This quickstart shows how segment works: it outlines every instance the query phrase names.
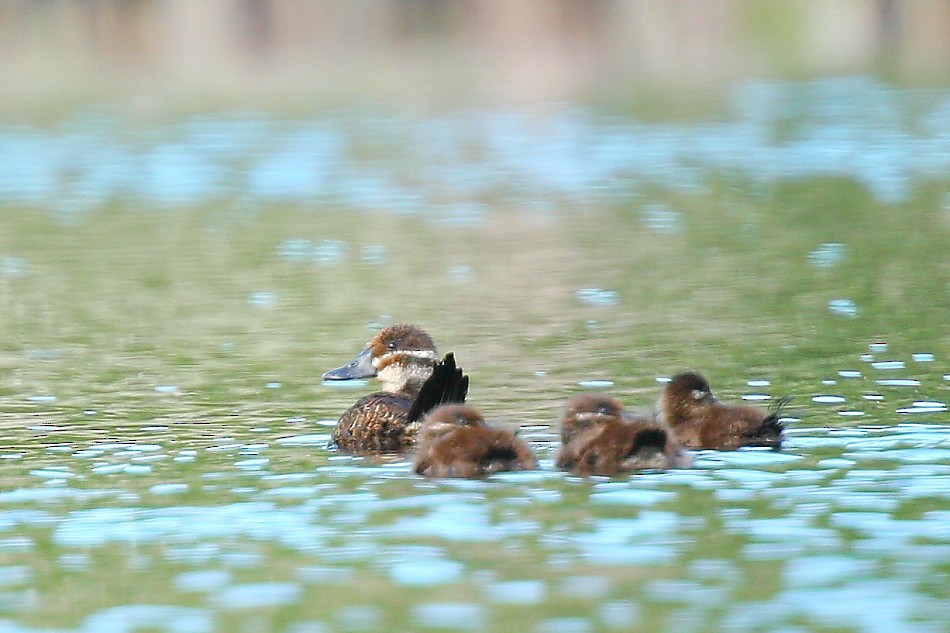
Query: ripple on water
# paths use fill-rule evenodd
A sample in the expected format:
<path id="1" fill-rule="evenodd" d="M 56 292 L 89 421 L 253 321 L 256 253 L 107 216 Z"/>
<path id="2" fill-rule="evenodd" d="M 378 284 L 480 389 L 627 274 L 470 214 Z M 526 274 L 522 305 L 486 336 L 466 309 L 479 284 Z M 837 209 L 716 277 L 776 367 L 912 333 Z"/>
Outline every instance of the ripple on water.
<path id="1" fill-rule="evenodd" d="M 896 413 L 901 414 L 908 414 L 912 415 L 919 414 L 929 414 L 947 412 L 947 406 L 945 403 L 937 401 L 914 401 L 910 407 L 897 408 Z"/>
<path id="2" fill-rule="evenodd" d="M 412 618 L 419 627 L 424 628 L 455 630 L 485 630 L 486 624 L 485 607 L 469 603 L 449 602 L 440 603 L 422 603 L 412 608 Z"/>
<path id="3" fill-rule="evenodd" d="M 906 364 L 902 361 L 876 361 L 871 363 L 871 367 L 875 369 L 882 370 L 891 370 L 904 369 Z"/>
<path id="4" fill-rule="evenodd" d="M 672 491 L 658 490 L 630 487 L 622 487 L 617 489 L 595 492 L 590 495 L 591 502 L 600 504 L 640 506 L 651 506 L 675 499 L 678 493 Z"/>
<path id="5" fill-rule="evenodd" d="M 378 607 L 366 605 L 350 605 L 343 607 L 336 612 L 336 619 L 339 625 L 343 630 L 352 631 L 381 631 L 382 612 Z"/>
<path id="6" fill-rule="evenodd" d="M 568 576 L 560 579 L 557 587 L 557 591 L 566 598 L 582 600 L 598 600 L 607 594 L 610 590 L 612 585 L 609 579 L 603 576 Z"/>
<path id="7" fill-rule="evenodd" d="M 217 592 L 213 597 L 214 603 L 221 608 L 230 609 L 254 609 L 289 605 L 298 602 L 302 596 L 302 588 L 295 583 L 277 582 L 258 582 L 226 587 Z"/>
<path id="8" fill-rule="evenodd" d="M 152 494 L 163 495 L 169 495 L 180 494 L 188 491 L 189 487 L 188 484 L 182 483 L 167 483 L 163 484 L 156 484 L 150 487 L 149 490 Z"/>
<path id="9" fill-rule="evenodd" d="M 835 266 L 842 261 L 845 255 L 845 244 L 837 242 L 829 242 L 821 245 L 808 254 L 808 260 L 811 265 L 817 268 L 830 268 Z"/>
<path id="10" fill-rule="evenodd" d="M 24 565 L 11 565 L 7 566 L 0 566 L 0 589 L 4 589 L 15 586 L 27 584 L 33 579 L 33 574 L 31 568 Z"/>
<path id="11" fill-rule="evenodd" d="M 310 566 L 298 567 L 297 574 L 300 581 L 308 584 L 327 585 L 337 585 L 346 584 L 352 582 L 354 575 L 353 569 L 346 567 Z"/>
<path id="12" fill-rule="evenodd" d="M 927 598 L 913 593 L 907 583 L 899 579 L 860 578 L 841 586 L 813 588 L 809 587 L 787 589 L 776 596 L 776 601 L 784 604 L 791 615 L 803 615 L 821 626 L 848 629 L 871 633 L 884 633 L 893 631 L 936 632 L 934 628 L 922 622 L 919 627 L 914 624 L 917 615 L 925 611 Z"/>
<path id="13" fill-rule="evenodd" d="M 178 633 L 179 632 L 209 633 L 215 630 L 214 617 L 210 609 L 155 605 L 125 605 L 106 608 L 89 616 L 83 621 L 82 631 L 90 631 L 114 633 L 130 633 L 144 629 L 160 630 Z"/>
<path id="14" fill-rule="evenodd" d="M 614 386 L 614 381 L 597 379 L 592 379 L 578 382 L 578 385 L 584 388 L 597 389 L 608 389 Z"/>
<path id="15" fill-rule="evenodd" d="M 313 434 L 297 435 L 279 438 L 275 440 L 275 444 L 286 446 L 326 446 L 330 439 L 330 434 Z"/>
<path id="16" fill-rule="evenodd" d="M 222 589 L 230 582 L 231 578 L 230 572 L 222 570 L 196 570 L 198 571 L 185 572 L 180 574 L 175 578 L 174 583 L 175 587 L 180 591 L 187 592 L 207 592 Z"/>
<path id="17" fill-rule="evenodd" d="M 461 577 L 465 567 L 460 563 L 450 560 L 431 557 L 406 557 L 406 560 L 393 564 L 390 570 L 390 576 L 397 584 L 409 586 L 438 586 L 457 581 Z"/>
<path id="18" fill-rule="evenodd" d="M 838 404 L 843 403 L 847 400 L 843 396 L 833 395 L 818 395 L 813 397 L 812 396 L 812 401 L 821 404 Z"/>
<path id="19" fill-rule="evenodd" d="M 680 540 L 676 535 L 680 522 L 674 512 L 641 511 L 635 522 L 628 519 L 602 519 L 596 522 L 594 531 L 578 534 L 568 537 L 568 541 L 574 544 L 582 556 L 594 563 L 606 565 L 645 565 L 664 564 L 674 561 L 679 555 Z"/>
<path id="20" fill-rule="evenodd" d="M 597 288 L 581 288 L 575 292 L 575 297 L 579 303 L 592 306 L 616 306 L 619 302 L 619 295 L 617 291 Z"/>
<path id="21" fill-rule="evenodd" d="M 310 620 L 291 623 L 286 630 L 286 633 L 330 633 L 331 629 L 323 622 L 319 621 Z"/>
<path id="22" fill-rule="evenodd" d="M 409 536 L 425 536 L 439 538 L 450 541 L 494 541 L 504 536 L 504 530 L 490 523 L 487 506 L 455 502 L 430 509 L 429 513 L 423 516 L 406 516 L 398 519 L 386 530 L 395 534 Z"/>
<path id="23" fill-rule="evenodd" d="M 920 381 L 916 379 L 908 379 L 880 379 L 876 380 L 876 384 L 884 386 L 906 387 L 911 386 L 920 386 Z"/>
<path id="24" fill-rule="evenodd" d="M 485 587 L 486 596 L 492 602 L 500 604 L 509 604 L 526 605 L 539 604 L 544 601 L 547 591 L 545 583 L 539 580 L 515 580 L 511 581 L 501 581 L 492 583 Z"/>
<path id="25" fill-rule="evenodd" d="M 790 560 L 786 564 L 784 575 L 786 581 L 793 587 L 805 587 L 830 585 L 855 578 L 867 577 L 877 570 L 873 561 L 859 559 L 851 556 L 829 555 L 822 556 L 805 556 Z"/>
<path id="26" fill-rule="evenodd" d="M 842 298 L 838 298 L 828 301 L 827 308 L 832 314 L 851 318 L 856 318 L 859 312 L 857 307 L 853 300 Z"/>
<path id="27" fill-rule="evenodd" d="M 727 587 L 710 587 L 704 584 L 691 580 L 673 580 L 663 579 L 649 582 L 643 589 L 643 594 L 652 601 L 660 602 L 686 604 L 694 608 L 699 608 L 725 602 L 731 589 Z"/>
<path id="28" fill-rule="evenodd" d="M 603 602 L 597 607 L 597 615 L 599 620 L 603 626 L 609 629 L 624 630 L 628 631 L 635 629 L 639 623 L 641 618 L 641 613 L 637 604 L 631 601 L 618 600 Z"/>

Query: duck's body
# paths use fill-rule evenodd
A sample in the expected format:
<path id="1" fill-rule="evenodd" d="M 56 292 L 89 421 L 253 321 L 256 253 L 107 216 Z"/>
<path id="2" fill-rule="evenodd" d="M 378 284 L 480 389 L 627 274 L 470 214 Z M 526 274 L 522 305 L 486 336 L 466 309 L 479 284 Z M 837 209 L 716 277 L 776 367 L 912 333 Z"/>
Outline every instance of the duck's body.
<path id="1" fill-rule="evenodd" d="M 331 435 L 332 443 L 342 451 L 355 453 L 404 452 L 414 444 L 420 425 L 420 419 L 427 409 L 443 401 L 464 401 L 468 380 L 456 366 L 451 353 L 440 364 L 434 342 L 428 334 L 414 325 L 400 324 L 388 327 L 379 332 L 352 361 L 323 375 L 324 380 L 344 380 L 373 377 L 383 382 L 383 390 L 361 398 L 341 415 Z M 440 370 L 432 379 L 437 366 Z"/>
<path id="2" fill-rule="evenodd" d="M 773 408 L 768 410 L 753 406 L 722 403 L 715 398 L 706 379 L 696 372 L 687 372 L 674 376 L 664 387 L 657 406 L 661 419 L 673 429 L 679 442 L 689 448 L 702 449 L 733 450 L 743 446 L 767 447 L 777 449 L 781 447 L 784 426 L 779 418 L 782 409 L 788 401 L 788 397 L 778 400 Z"/>
<path id="3" fill-rule="evenodd" d="M 581 394 L 569 400 L 561 419 L 562 446 L 556 458 L 557 467 L 577 475 L 587 476 L 591 475 L 614 476 L 639 470 L 687 467 L 691 461 L 674 437 L 672 430 L 656 418 L 629 415 L 617 399 L 603 394 Z"/>
<path id="4" fill-rule="evenodd" d="M 400 393 L 382 392 L 373 393 L 359 399 L 355 404 L 342 413 L 331 435 L 332 442 L 341 451 L 354 453 L 391 452 L 403 452 L 413 445 L 420 423 L 408 423 L 407 416 L 416 396 L 411 392 L 405 391 Z"/>
<path id="5" fill-rule="evenodd" d="M 468 405 L 448 404 L 437 407 L 426 416 L 419 435 L 419 449 L 413 465 L 413 472 L 429 477 L 479 478 L 498 472 L 520 470 L 532 470 L 538 467 L 537 460 L 526 442 L 510 430 L 493 427 L 487 424 L 479 411 Z"/>

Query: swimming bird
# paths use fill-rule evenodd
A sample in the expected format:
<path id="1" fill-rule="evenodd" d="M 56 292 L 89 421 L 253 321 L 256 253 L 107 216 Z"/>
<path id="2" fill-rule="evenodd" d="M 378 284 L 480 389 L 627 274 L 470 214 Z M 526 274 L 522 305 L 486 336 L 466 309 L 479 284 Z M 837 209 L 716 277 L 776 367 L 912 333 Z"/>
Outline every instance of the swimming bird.
<path id="1" fill-rule="evenodd" d="M 411 324 L 397 324 L 385 328 L 376 334 L 350 362 L 323 375 L 323 380 L 345 380 L 374 377 L 382 383 L 382 390 L 363 397 L 342 413 L 331 435 L 331 445 L 351 453 L 402 452 L 414 444 L 422 416 L 430 409 L 444 402 L 464 402 L 469 380 L 456 365 L 454 355 L 450 353 L 439 363 L 435 344 L 431 336 L 419 327 Z"/>
<path id="2" fill-rule="evenodd" d="M 560 422 L 562 445 L 556 458 L 557 467 L 577 475 L 615 476 L 637 470 L 687 467 L 692 462 L 675 438 L 672 430 L 655 416 L 650 417 L 633 415 L 627 412 L 617 398 L 601 393 L 584 393 L 572 397 L 565 406 Z"/>
<path id="3" fill-rule="evenodd" d="M 510 430 L 494 427 L 488 424 L 478 409 L 466 404 L 446 404 L 436 408 L 426 415 L 419 434 L 418 451 L 413 464 L 413 472 L 429 477 L 477 478 L 504 471 L 533 470 L 538 468 L 538 462 L 527 442 Z"/>
<path id="4" fill-rule="evenodd" d="M 715 398 L 707 381 L 700 373 L 689 371 L 675 376 L 663 387 L 657 406 L 660 418 L 673 429 L 679 442 L 688 448 L 703 449 L 733 450 L 743 446 L 781 448 L 784 426 L 780 419 L 781 413 L 791 397 L 785 397 L 778 400 L 767 410 L 755 406 L 722 403 Z"/>

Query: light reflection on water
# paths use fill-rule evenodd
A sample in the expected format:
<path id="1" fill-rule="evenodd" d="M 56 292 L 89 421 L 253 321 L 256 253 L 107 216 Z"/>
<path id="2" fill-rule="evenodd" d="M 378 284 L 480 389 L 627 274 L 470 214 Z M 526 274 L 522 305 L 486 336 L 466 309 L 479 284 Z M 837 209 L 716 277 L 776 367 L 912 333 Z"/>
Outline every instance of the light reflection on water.
<path id="1" fill-rule="evenodd" d="M 100 472 L 96 489 L 84 489 L 100 458 L 131 460 L 143 454 L 167 455 L 167 448 L 157 443 L 94 443 L 75 451 L 95 454 L 75 463 L 67 452 L 53 454 L 71 462 L 28 471 L 35 484 L 0 493 L 0 550 L 6 562 L 0 569 L 0 588 L 9 596 L 36 583 L 36 573 L 26 561 L 40 540 L 50 539 L 63 571 L 94 573 L 99 567 L 98 553 L 116 545 L 160 554 L 134 562 L 160 576 L 165 597 L 195 595 L 204 606 L 142 605 L 112 606 L 88 615 L 75 631 L 125 631 L 141 625 L 169 631 L 217 630 L 222 613 L 295 608 L 303 614 L 322 586 L 357 589 L 367 573 L 399 592 L 421 588 L 460 587 L 471 593 L 466 601 L 410 599 L 409 617 L 416 627 L 481 631 L 503 608 L 532 607 L 536 630 L 624 629 L 659 608 L 689 618 L 702 614 L 733 630 L 760 630 L 798 619 L 815 626 L 847 626 L 862 631 L 895 630 L 938 631 L 946 592 L 929 583 L 950 560 L 950 513 L 940 507 L 950 495 L 950 426 L 905 423 L 844 429 L 809 427 L 791 429 L 786 450 L 699 451 L 692 469 L 636 475 L 624 480 L 583 480 L 554 472 L 516 473 L 488 481 L 429 482 L 410 475 L 407 461 L 378 464 L 345 457 L 307 472 L 279 472 L 279 458 L 247 468 L 243 448 L 292 453 L 320 451 L 304 435 L 261 441 L 259 436 L 235 437 L 216 463 L 211 485 L 227 492 L 227 503 L 179 506 L 175 499 L 210 482 L 175 480 L 176 468 L 148 475 L 143 487 L 124 470 Z M 391 616 L 384 605 L 356 603 L 322 611 L 316 630 L 374 630 Z M 751 601 L 734 599 L 748 565 L 775 565 L 777 587 Z M 478 543 L 520 557 L 531 551 L 541 567 L 506 567 L 500 560 L 485 570 L 483 556 L 469 552 Z M 574 616 L 551 617 L 551 607 L 564 597 L 581 602 Z M 735 540 L 739 552 L 704 547 L 708 538 Z M 4 609 L 14 617 L 26 607 L 9 598 Z M 37 631 L 8 619 L 2 631 Z M 880 619 L 861 615 L 871 606 L 883 609 Z M 284 556 L 267 553 L 274 547 L 283 548 Z"/>
<path id="2" fill-rule="evenodd" d="M 639 190 L 655 186 L 675 192 L 699 191 L 705 177 L 728 171 L 762 183 L 825 175 L 853 177 L 884 203 L 906 202 L 914 181 L 940 178 L 950 171 L 948 94 L 895 90 L 862 76 L 796 84 L 772 82 L 748 83 L 736 91 L 733 121 L 682 125 L 650 125 L 602 115 L 576 107 L 565 107 L 542 122 L 533 116 L 514 112 L 467 111 L 425 117 L 345 112 L 290 124 L 261 115 L 202 115 L 146 133 L 128 128 L 119 114 L 79 116 L 51 130 L 0 123 L 0 203 L 18 203 L 52 209 L 66 219 L 116 200 L 142 201 L 151 206 L 188 206 L 235 198 L 253 206 L 258 201 L 296 202 L 309 206 L 424 214 L 441 223 L 471 227 L 482 222 L 487 208 L 477 198 L 517 204 L 580 203 L 637 197 Z M 332 240 L 312 245 L 290 240 L 281 249 L 285 257 L 327 264 L 345 255 L 346 245 Z M 649 200 L 641 209 L 646 226 L 662 234 L 683 230 L 677 210 Z M 832 268 L 845 258 L 844 244 L 830 242 L 819 246 L 807 257 L 817 268 Z M 0 267 L 0 275 L 15 276 L 29 270 L 28 262 L 7 258 Z M 425 180 L 406 172 L 404 146 L 425 166 Z M 372 250 L 364 253 L 366 261 L 378 263 L 386 254 Z"/>
<path id="3" fill-rule="evenodd" d="M 325 450 L 333 420 L 309 420 L 298 410 L 241 425 L 228 411 L 201 413 L 204 432 L 165 418 L 142 420 L 132 440 L 98 420 L 99 403 L 80 401 L 72 418 L 53 409 L 67 399 L 36 389 L 16 398 L 34 414 L 14 430 L 14 446 L 0 445 L 0 633 L 49 631 L 234 631 L 232 617 L 263 630 L 309 632 L 399 629 L 574 631 L 629 630 L 801 630 L 832 626 L 855 631 L 940 631 L 945 626 L 950 556 L 950 446 L 945 359 L 924 349 L 907 356 L 874 341 L 795 396 L 784 450 L 696 451 L 692 469 L 644 473 L 618 480 L 576 478 L 553 471 L 554 431 L 534 423 L 522 435 L 539 451 L 542 471 L 503 474 L 486 481 L 431 482 L 411 475 L 408 459 L 357 459 Z M 453 227 L 481 224 L 488 208 L 468 198 L 524 203 L 541 219 L 564 203 L 638 198 L 648 186 L 688 192 L 724 169 L 763 183 L 818 174 L 851 176 L 886 203 L 905 200 L 910 183 L 943 178 L 950 171 L 948 95 L 936 94 L 931 104 L 857 78 L 836 88 L 826 83 L 749 85 L 739 92 L 733 122 L 697 125 L 648 125 L 571 108 L 540 124 L 515 113 L 465 112 L 420 121 L 398 116 L 285 123 L 254 116 L 206 116 L 163 128 L 130 144 L 111 117 L 78 119 L 52 131 L 24 126 L 0 126 L 0 203 L 27 203 L 74 215 L 123 197 L 171 207 L 228 199 L 250 205 L 269 200 L 423 215 Z M 272 254 L 285 263 L 323 267 L 354 259 L 373 267 L 394 255 L 383 246 L 291 237 L 278 243 Z M 644 199 L 638 218 L 649 231 L 681 238 L 685 218 L 674 208 Z M 825 275 L 860 254 L 840 243 L 815 241 L 805 261 Z M 617 290 L 593 285 L 578 286 L 570 300 L 593 310 L 615 310 L 624 298 Z M 756 390 L 743 398 L 764 403 L 781 394 L 783 379 L 757 367 L 739 381 Z M 239 298 L 258 315 L 276 312 L 285 296 L 247 287 Z M 391 157 L 407 140 L 430 171 L 422 181 Z M 0 259 L 0 283 L 36 274 L 28 260 L 13 256 Z M 148 385 L 151 397 L 179 400 L 188 390 L 173 377 Z M 571 375 L 570 386 L 612 391 L 615 380 Z M 32 362 L 54 362 L 65 352 L 38 346 L 23 353 Z M 257 383 L 270 399 L 286 393 L 289 384 L 265 378 Z M 317 384 L 316 390 L 372 388 L 366 381 Z M 476 269 L 455 264 L 449 278 L 467 284 Z M 114 598 L 108 589 L 115 580 L 143 590 Z M 853 300 L 827 305 L 845 317 L 859 315 Z M 790 117 L 797 122 L 783 138 L 777 135 Z M 585 333 L 596 333 L 601 321 L 588 319 Z"/>

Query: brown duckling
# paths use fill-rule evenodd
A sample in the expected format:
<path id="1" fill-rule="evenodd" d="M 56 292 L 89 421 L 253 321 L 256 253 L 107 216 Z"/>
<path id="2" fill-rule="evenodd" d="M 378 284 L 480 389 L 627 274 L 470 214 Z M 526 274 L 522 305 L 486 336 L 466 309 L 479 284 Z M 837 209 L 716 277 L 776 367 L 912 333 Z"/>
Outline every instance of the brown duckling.
<path id="1" fill-rule="evenodd" d="M 674 430 L 677 440 L 688 448 L 703 449 L 733 450 L 743 446 L 768 447 L 778 450 L 781 446 L 784 426 L 780 419 L 781 411 L 791 398 L 787 397 L 777 400 L 769 410 L 754 406 L 722 403 L 713 396 L 709 384 L 703 376 L 696 372 L 686 372 L 674 376 L 663 388 L 657 406 L 660 418 Z"/>
<path id="2" fill-rule="evenodd" d="M 418 451 L 413 466 L 413 472 L 429 477 L 477 478 L 504 471 L 533 470 L 538 468 L 538 462 L 528 444 L 511 431 L 490 426 L 476 408 L 462 404 L 446 404 L 433 409 L 424 419 L 419 435 Z"/>
<path id="3" fill-rule="evenodd" d="M 633 416 L 626 412 L 618 399 L 605 394 L 585 393 L 572 397 L 567 403 L 560 422 L 562 445 L 556 459 L 557 467 L 577 475 L 615 476 L 637 470 L 687 467 L 692 462 L 676 440 L 672 431 L 656 417 Z"/>
<path id="4" fill-rule="evenodd" d="M 323 375 L 323 380 L 345 380 L 374 377 L 383 383 L 383 390 L 363 397 L 342 413 L 331 435 L 331 446 L 353 453 L 403 452 L 414 444 L 422 415 L 429 409 L 443 402 L 464 402 L 469 380 L 456 366 L 453 354 L 447 354 L 444 360 L 439 362 L 435 344 L 430 335 L 416 325 L 399 324 L 385 328 L 375 335 L 358 355 L 348 363 Z"/>

